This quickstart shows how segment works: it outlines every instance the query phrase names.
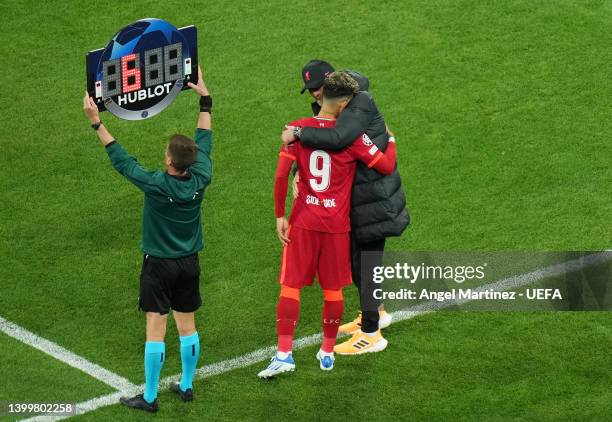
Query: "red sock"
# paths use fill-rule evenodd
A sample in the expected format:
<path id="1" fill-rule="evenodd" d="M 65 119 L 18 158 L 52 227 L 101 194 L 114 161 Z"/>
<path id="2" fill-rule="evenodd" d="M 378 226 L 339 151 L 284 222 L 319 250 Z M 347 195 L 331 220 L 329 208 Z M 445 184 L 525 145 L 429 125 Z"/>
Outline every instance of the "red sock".
<path id="1" fill-rule="evenodd" d="M 336 339 L 342 316 L 343 310 L 343 303 L 342 290 L 324 290 L 324 294 L 325 298 L 323 308 L 323 342 L 321 348 L 325 353 L 331 353 L 336 343 Z"/>
<path id="2" fill-rule="evenodd" d="M 299 289 L 282 286 L 281 289 L 281 293 L 277 307 L 277 324 L 278 346 L 278 351 L 287 353 L 291 351 L 295 328 L 299 317 Z"/>

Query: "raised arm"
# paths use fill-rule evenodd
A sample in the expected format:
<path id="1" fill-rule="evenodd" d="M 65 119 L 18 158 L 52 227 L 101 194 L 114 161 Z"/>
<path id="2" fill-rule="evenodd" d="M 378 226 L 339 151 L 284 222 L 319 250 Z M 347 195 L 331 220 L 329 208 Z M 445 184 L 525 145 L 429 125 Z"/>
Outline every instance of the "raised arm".
<path id="1" fill-rule="evenodd" d="M 148 170 L 140 165 L 136 158 L 128 154 L 125 150 L 114 138 L 100 120 L 99 111 L 95 102 L 86 91 L 83 101 L 83 105 L 84 111 L 97 135 L 105 149 L 114 168 L 128 180 L 142 190 L 146 192 L 158 191 L 161 172 Z"/>
<path id="2" fill-rule="evenodd" d="M 207 88 L 203 79 L 203 73 L 200 66 L 198 66 L 198 81 L 196 85 L 188 81 L 188 86 L 193 90 L 200 95 L 200 112 L 197 127 L 200 129 L 211 130 L 211 121 L 212 99 Z"/>
<path id="3" fill-rule="evenodd" d="M 107 146 L 115 141 L 114 139 L 107 129 L 102 123 L 99 116 L 99 111 L 95 102 L 89 95 L 87 91 L 85 91 L 85 95 L 83 101 L 83 109 L 90 122 L 93 129 L 96 130 L 96 133 L 102 144 L 102 145 Z"/>
<path id="4" fill-rule="evenodd" d="M 211 182 L 212 174 L 212 162 L 210 156 L 212 148 L 211 114 L 212 108 L 212 99 L 203 79 L 203 73 L 200 67 L 198 67 L 198 81 L 196 85 L 190 82 L 187 85 L 200 96 L 200 111 L 195 136 L 195 141 L 198 149 L 195 163 L 190 167 L 191 173 L 201 182 L 202 187 L 206 187 Z"/>

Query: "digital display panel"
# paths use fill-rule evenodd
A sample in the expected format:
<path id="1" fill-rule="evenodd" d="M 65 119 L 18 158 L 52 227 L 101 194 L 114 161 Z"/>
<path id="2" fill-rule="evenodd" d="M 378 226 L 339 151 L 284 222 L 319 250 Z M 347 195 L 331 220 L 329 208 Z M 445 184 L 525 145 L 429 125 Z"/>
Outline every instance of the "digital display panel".
<path id="1" fill-rule="evenodd" d="M 101 111 L 106 110 L 121 118 L 129 120 L 141 120 L 154 116 L 171 104 L 181 90 L 188 89 L 187 82 L 197 83 L 197 30 L 193 25 L 178 29 L 171 24 L 161 19 L 143 19 L 128 25 L 113 36 L 105 48 L 91 51 L 87 55 L 86 60 L 88 92 L 93 97 Z"/>

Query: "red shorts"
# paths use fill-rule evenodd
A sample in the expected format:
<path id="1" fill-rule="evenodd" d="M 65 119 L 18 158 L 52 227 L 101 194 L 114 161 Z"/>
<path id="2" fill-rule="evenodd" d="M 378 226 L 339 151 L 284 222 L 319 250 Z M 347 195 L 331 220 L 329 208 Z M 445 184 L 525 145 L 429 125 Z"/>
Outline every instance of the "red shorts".
<path id="1" fill-rule="evenodd" d="M 283 248 L 280 274 L 279 279 L 280 283 L 289 287 L 298 288 L 313 284 L 315 273 L 321 287 L 326 290 L 338 290 L 347 285 L 352 284 L 350 256 L 350 233 L 330 233 L 313 231 L 298 227 L 290 226 L 288 236 L 291 242 Z"/>

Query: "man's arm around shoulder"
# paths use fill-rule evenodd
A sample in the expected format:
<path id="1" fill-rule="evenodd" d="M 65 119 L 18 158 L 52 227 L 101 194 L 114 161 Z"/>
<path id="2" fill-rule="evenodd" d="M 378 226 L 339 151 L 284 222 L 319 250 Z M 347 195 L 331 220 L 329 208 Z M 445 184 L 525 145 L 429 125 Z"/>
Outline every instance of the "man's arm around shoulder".
<path id="1" fill-rule="evenodd" d="M 350 145 L 361 133 L 365 132 L 377 113 L 377 109 L 370 94 L 364 91 L 359 91 L 353 98 L 345 110 L 340 113 L 334 128 L 324 128 L 304 127 L 300 136 L 300 141 L 310 147 L 333 150 L 340 150 Z"/>

